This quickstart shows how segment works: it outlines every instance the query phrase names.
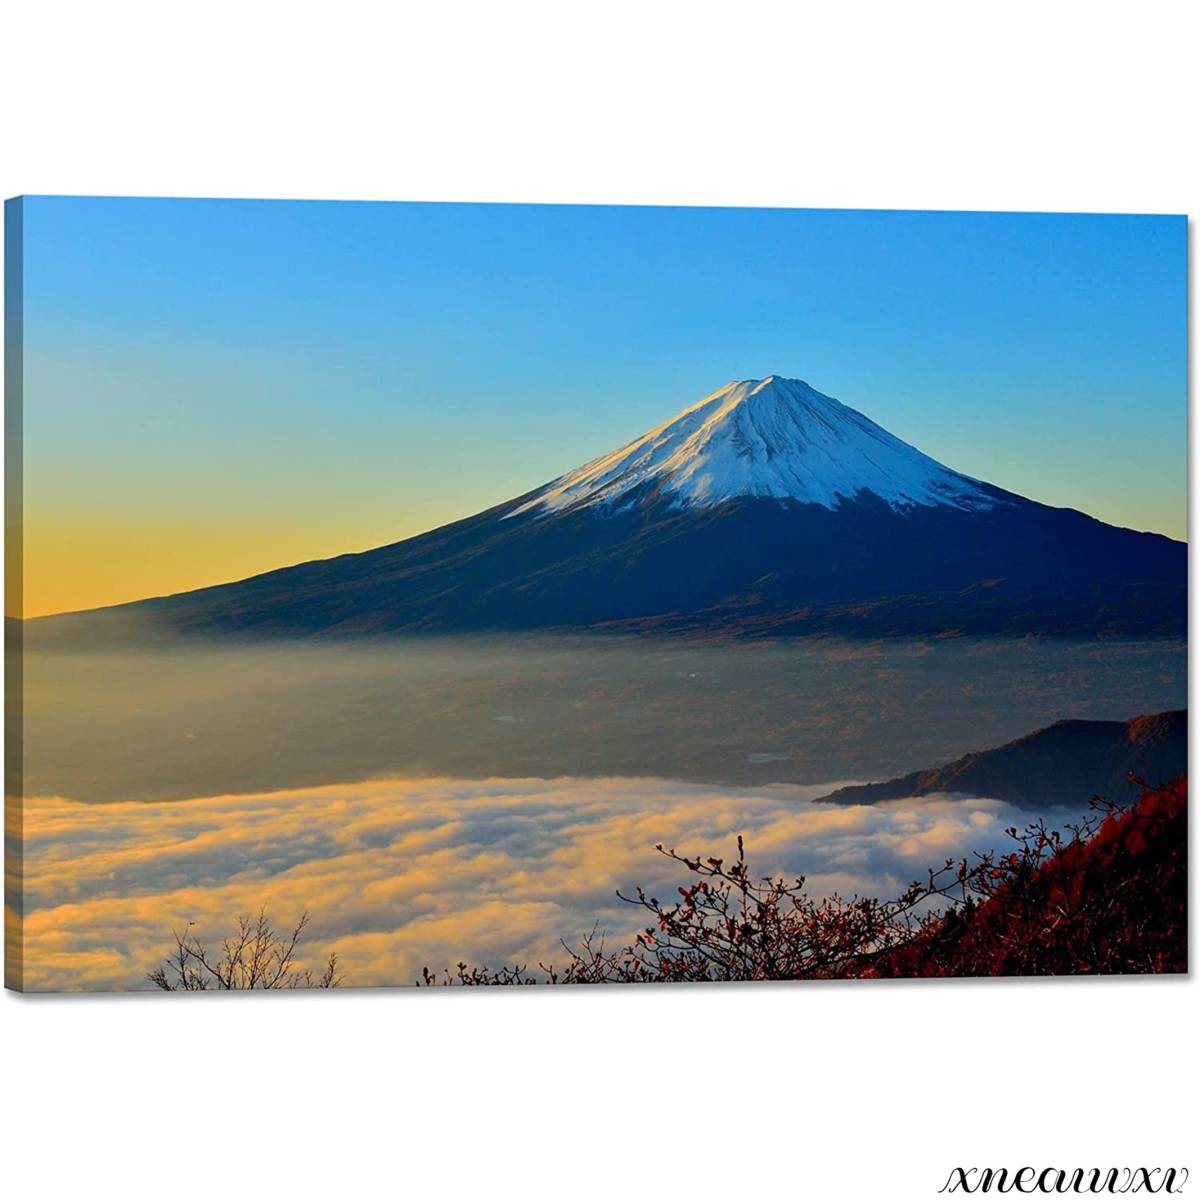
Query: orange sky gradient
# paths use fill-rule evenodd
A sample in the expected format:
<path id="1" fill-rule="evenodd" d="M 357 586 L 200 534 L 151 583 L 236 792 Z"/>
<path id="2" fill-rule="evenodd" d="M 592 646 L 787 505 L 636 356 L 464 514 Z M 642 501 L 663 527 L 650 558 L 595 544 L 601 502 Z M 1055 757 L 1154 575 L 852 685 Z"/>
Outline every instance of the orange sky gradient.
<path id="1" fill-rule="evenodd" d="M 299 527 L 290 521 L 244 520 L 233 526 L 171 516 L 119 523 L 85 516 L 70 518 L 43 517 L 26 522 L 23 543 L 23 612 L 9 612 L 27 618 L 106 606 L 233 581 L 299 562 L 367 549 L 419 533 L 429 526 L 398 521 L 381 522 L 374 536 L 354 537 L 345 530 L 311 522 Z"/>

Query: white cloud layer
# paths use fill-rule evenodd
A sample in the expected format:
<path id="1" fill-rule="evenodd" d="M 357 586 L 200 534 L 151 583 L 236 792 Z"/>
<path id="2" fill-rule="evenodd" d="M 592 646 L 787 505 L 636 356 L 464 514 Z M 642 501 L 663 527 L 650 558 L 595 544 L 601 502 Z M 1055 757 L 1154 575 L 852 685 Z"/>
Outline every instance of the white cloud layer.
<path id="1" fill-rule="evenodd" d="M 636 912 L 613 895 L 640 885 L 666 896 L 682 881 L 679 870 L 653 852 L 658 841 L 691 853 L 730 855 L 741 832 L 755 873 L 804 873 L 817 892 L 893 893 L 942 859 L 1000 844 L 1004 827 L 1024 818 L 1002 802 L 938 797 L 857 808 L 810 803 L 832 785 L 729 788 L 652 779 L 398 779 L 161 803 L 86 804 L 55 798 L 27 799 L 24 814 L 24 958 L 27 990 L 137 989 L 172 945 L 172 930 L 194 922 L 196 933 L 212 943 L 231 930 L 238 915 L 266 905 L 279 926 L 310 910 L 309 960 L 315 965 L 336 948 L 351 985 L 410 984 L 425 964 L 437 968 L 461 960 L 493 964 L 563 960 L 559 938 L 576 939 L 599 920 L 613 938 L 623 939 L 639 926 Z"/>

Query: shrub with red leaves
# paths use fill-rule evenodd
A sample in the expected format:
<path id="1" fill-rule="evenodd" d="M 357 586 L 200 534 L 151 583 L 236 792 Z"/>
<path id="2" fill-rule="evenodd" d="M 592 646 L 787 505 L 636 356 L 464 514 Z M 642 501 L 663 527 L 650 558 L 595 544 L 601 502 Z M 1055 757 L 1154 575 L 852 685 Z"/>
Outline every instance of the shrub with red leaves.
<path id="1" fill-rule="evenodd" d="M 437 975 L 426 968 L 419 983 L 474 986 L 537 983 L 589 983 L 1186 972 L 1187 785 L 1182 776 L 1166 787 L 1144 790 L 1141 800 L 1128 810 L 1094 800 L 1095 816 L 1062 834 L 1039 821 L 1007 831 L 1015 848 L 1006 854 L 977 854 L 973 860 L 947 861 L 893 900 L 809 896 L 803 880 L 751 876 L 740 836 L 736 860 L 690 858 L 660 845 L 658 851 L 685 868 L 692 882 L 678 889 L 679 899 L 665 903 L 641 890 L 624 899 L 646 911 L 649 923 L 630 946 L 611 952 L 597 928 L 576 947 L 564 945 L 564 965 L 510 966 L 497 970 L 463 964 Z"/>
<path id="2" fill-rule="evenodd" d="M 875 960 L 866 974 L 897 976 L 1045 975 L 1187 973 L 1187 781 L 1182 776 L 1166 787 L 1147 791 L 1132 809 L 1110 811 L 1094 831 L 1064 844 L 1039 826 L 1023 836 L 1019 852 L 1001 858 L 992 872 L 978 881 L 983 902 L 952 909 L 910 942 Z"/>

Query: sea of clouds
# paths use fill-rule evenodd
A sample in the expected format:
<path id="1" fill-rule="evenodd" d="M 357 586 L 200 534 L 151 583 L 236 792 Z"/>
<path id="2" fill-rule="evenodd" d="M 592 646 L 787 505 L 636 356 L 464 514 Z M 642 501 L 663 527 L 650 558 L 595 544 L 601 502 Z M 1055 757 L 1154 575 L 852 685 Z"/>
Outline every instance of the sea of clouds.
<path id="1" fill-rule="evenodd" d="M 306 960 L 316 967 L 336 948 L 348 985 L 410 985 L 426 965 L 436 969 L 462 960 L 492 965 L 563 961 L 561 938 L 572 943 L 598 923 L 620 944 L 640 926 L 638 911 L 615 896 L 640 884 L 659 896 L 669 896 L 683 879 L 679 867 L 654 852 L 659 841 L 691 854 L 732 856 L 740 832 L 754 873 L 804 874 L 817 893 L 893 894 L 944 859 L 1003 844 L 1005 828 L 1030 816 L 995 800 L 941 797 L 854 807 L 812 803 L 833 785 L 730 788 L 652 778 L 563 778 L 548 779 L 391 779 L 176 801 L 91 804 L 51 797 L 27 799 L 24 806 L 24 926 L 9 912 L 9 932 L 23 937 L 26 990 L 103 990 L 147 987 L 145 976 L 173 947 L 172 931 L 188 928 L 212 944 L 231 931 L 239 914 L 266 909 L 281 927 L 311 912 Z"/>

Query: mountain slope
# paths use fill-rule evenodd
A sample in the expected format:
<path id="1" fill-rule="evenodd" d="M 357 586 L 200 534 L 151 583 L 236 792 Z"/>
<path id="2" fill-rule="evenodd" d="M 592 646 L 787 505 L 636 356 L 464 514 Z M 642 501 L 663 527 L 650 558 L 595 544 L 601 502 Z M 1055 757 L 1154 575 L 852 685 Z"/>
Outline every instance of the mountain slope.
<path id="1" fill-rule="evenodd" d="M 851 409 L 799 382 L 770 377 L 730 384 L 624 448 L 491 510 L 394 545 L 279 570 L 243 581 L 78 616 L 31 622 L 33 636 L 93 636 L 132 618 L 175 632 L 321 636 L 483 629 L 588 628 L 771 636 L 830 632 L 866 636 L 939 633 L 1182 634 L 1186 627 L 1186 546 L 1161 536 L 1117 529 L 1076 512 L 1043 506 L 945 468 Z"/>
<path id="2" fill-rule="evenodd" d="M 1028 806 L 1082 805 L 1096 794 L 1117 803 L 1136 800 L 1139 786 L 1129 780 L 1130 773 L 1154 785 L 1166 783 L 1187 770 L 1187 711 L 1178 710 L 1125 721 L 1064 720 L 995 749 L 972 753 L 943 766 L 883 782 L 842 788 L 820 799 L 843 804 L 862 804 L 941 793 L 953 793 L 997 799 Z"/>

